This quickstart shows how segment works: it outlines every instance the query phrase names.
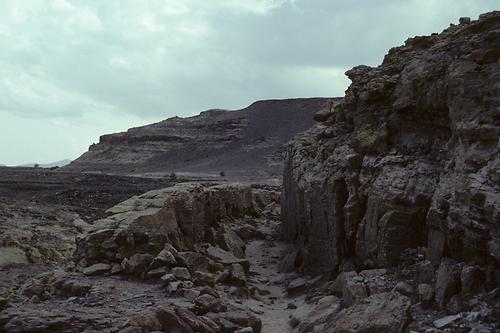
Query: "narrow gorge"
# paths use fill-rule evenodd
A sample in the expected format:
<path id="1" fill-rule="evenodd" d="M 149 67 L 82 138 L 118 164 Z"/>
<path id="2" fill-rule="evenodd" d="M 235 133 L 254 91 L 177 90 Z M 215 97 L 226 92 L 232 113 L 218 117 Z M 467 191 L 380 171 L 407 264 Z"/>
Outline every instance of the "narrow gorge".
<path id="1" fill-rule="evenodd" d="M 0 168 L 0 333 L 80 332 L 261 333 L 327 333 L 500 332 L 500 11 L 483 14 L 476 21 L 464 18 L 438 34 L 410 38 L 401 46 L 390 49 L 379 67 L 358 66 L 345 73 L 352 82 L 343 98 L 259 102 L 241 111 L 212 110 L 192 118 L 171 120 L 104 137 L 86 153 L 62 170 L 26 171 L 20 176 Z M 278 170 L 283 170 L 282 186 L 274 183 Z M 247 172 L 253 176 L 234 181 Z M 179 155 L 188 162 L 184 170 Z"/>

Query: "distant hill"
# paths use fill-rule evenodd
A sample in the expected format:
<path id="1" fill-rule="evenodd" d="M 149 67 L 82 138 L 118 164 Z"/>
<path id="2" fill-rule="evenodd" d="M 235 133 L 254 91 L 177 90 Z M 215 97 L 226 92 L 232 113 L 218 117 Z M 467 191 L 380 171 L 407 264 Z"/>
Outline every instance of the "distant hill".
<path id="1" fill-rule="evenodd" d="M 234 111 L 215 109 L 203 112 L 196 116 L 187 118 L 174 117 L 154 124 L 130 129 L 126 132 L 101 136 L 99 143 L 90 146 L 89 151 L 71 163 L 66 169 L 85 171 L 114 173 L 171 172 L 218 173 L 222 171 L 227 174 L 274 176 L 281 176 L 284 144 L 298 133 L 304 131 L 313 125 L 313 115 L 323 107 L 328 99 L 324 98 L 304 98 L 302 99 L 268 100 L 255 102 L 246 108 Z"/>
<path id="2" fill-rule="evenodd" d="M 61 167 L 65 166 L 71 163 L 72 161 L 68 159 L 63 159 L 65 160 L 62 160 L 50 163 L 44 163 L 46 164 L 40 163 L 31 163 L 20 165 L 18 166 L 21 167 L 33 167 L 36 165 L 38 165 L 38 167 L 43 168 Z"/>

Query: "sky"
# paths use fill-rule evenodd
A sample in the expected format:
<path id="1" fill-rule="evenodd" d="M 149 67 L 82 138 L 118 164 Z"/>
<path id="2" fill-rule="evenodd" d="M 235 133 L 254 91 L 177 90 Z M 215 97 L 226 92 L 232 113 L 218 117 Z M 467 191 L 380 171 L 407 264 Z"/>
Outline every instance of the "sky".
<path id="1" fill-rule="evenodd" d="M 103 134 L 117 132 L 176 116 L 190 116 L 211 108 L 240 109 L 257 100 L 280 98 L 324 96 L 343 96 L 349 82 L 343 72 L 359 64 L 378 66 L 390 47 L 401 45 L 409 37 L 439 32 L 463 15 L 476 19 L 480 13 L 500 9 L 496 0 L 206 0 L 0 0 L 0 164 L 45 163 L 78 157 Z"/>

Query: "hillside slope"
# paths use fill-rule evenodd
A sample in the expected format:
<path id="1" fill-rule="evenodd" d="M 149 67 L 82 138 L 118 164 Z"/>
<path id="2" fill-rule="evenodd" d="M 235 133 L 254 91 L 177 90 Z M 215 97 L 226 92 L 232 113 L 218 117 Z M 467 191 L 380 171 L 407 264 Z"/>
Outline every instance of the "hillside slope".
<path id="1" fill-rule="evenodd" d="M 227 174 L 252 174 L 258 176 L 274 176 L 281 175 L 284 144 L 298 133 L 310 128 L 313 124 L 313 114 L 322 108 L 327 99 L 323 98 L 311 98 L 307 99 L 294 99 L 259 101 L 242 110 L 232 111 L 216 109 L 203 112 L 196 116 L 187 118 L 174 117 L 151 125 L 130 129 L 126 132 L 101 136 L 99 143 L 91 146 L 87 152 L 73 162 L 67 169 L 83 171 L 95 171 L 115 173 L 168 172 L 216 173 L 223 171 Z"/>

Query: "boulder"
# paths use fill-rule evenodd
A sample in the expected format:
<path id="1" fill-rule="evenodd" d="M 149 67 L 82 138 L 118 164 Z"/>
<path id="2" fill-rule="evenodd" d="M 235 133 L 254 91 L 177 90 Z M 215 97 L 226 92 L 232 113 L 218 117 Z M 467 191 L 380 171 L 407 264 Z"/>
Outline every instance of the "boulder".
<path id="1" fill-rule="evenodd" d="M 435 295 L 435 299 L 438 304 L 442 307 L 444 307 L 452 296 L 459 292 L 461 287 L 460 282 L 460 275 L 461 269 L 459 265 L 451 260 L 443 259 L 436 274 Z"/>
<path id="2" fill-rule="evenodd" d="M 306 279 L 301 277 L 299 277 L 291 281 L 288 284 L 286 288 L 288 295 L 295 295 L 301 292 L 305 291 L 305 288 L 306 290 L 308 284 Z"/>
<path id="3" fill-rule="evenodd" d="M 315 306 L 301 321 L 298 326 L 298 330 L 300 333 L 313 332 L 318 331 L 328 320 L 330 318 L 334 317 L 341 309 L 341 301 L 338 297 L 331 295 L 333 296 L 326 296 L 320 299 Z"/>
<path id="4" fill-rule="evenodd" d="M 240 258 L 245 258 L 245 245 L 244 241 L 240 238 L 236 232 L 230 229 L 220 228 L 216 236 L 216 243 L 223 249 L 232 253 L 235 257 Z"/>
<path id="5" fill-rule="evenodd" d="M 195 285 L 202 286 L 207 286 L 214 287 L 215 285 L 215 278 L 214 274 L 199 271 L 195 271 L 193 274 L 193 281 Z"/>
<path id="6" fill-rule="evenodd" d="M 223 312 L 227 310 L 227 306 L 224 301 L 220 298 L 215 297 L 209 294 L 203 294 L 194 299 L 194 304 L 193 311 L 199 315 L 203 315 L 209 312 L 216 313 Z"/>
<path id="7" fill-rule="evenodd" d="M 217 262 L 222 264 L 225 266 L 230 266 L 233 264 L 238 264 L 242 265 L 246 272 L 248 272 L 250 265 L 248 260 L 244 259 L 236 258 L 233 254 L 229 252 L 214 246 L 209 246 L 207 249 L 208 256 Z"/>
<path id="8" fill-rule="evenodd" d="M 456 314 L 458 315 L 452 315 L 444 317 L 441 318 L 434 321 L 433 322 L 434 327 L 441 329 L 445 328 L 449 326 L 453 323 L 460 319 L 461 319 L 462 315 L 460 314 Z"/>
<path id="9" fill-rule="evenodd" d="M 83 269 L 83 274 L 88 275 L 99 275 L 108 273 L 110 271 L 111 267 L 109 264 L 102 263 L 98 263 L 90 266 Z"/>
<path id="10" fill-rule="evenodd" d="M 188 269 L 184 267 L 175 267 L 171 269 L 170 273 L 178 280 L 184 281 L 187 280 L 191 280 L 192 278 L 190 273 Z"/>
<path id="11" fill-rule="evenodd" d="M 243 286 L 247 285 L 247 279 L 245 271 L 242 265 L 237 263 L 235 263 L 231 265 L 230 270 L 230 278 L 232 283 L 236 285 Z"/>
<path id="12" fill-rule="evenodd" d="M 431 302 L 434 298 L 434 288 L 429 284 L 419 284 L 418 287 L 418 295 L 420 302 L 427 303 Z"/>
<path id="13" fill-rule="evenodd" d="M 254 333 L 260 333 L 262 328 L 262 323 L 260 319 L 251 313 L 247 311 L 229 311 L 222 313 L 218 314 L 218 317 L 224 319 L 237 325 L 242 328 L 248 327 L 252 328 Z"/>
<path id="14" fill-rule="evenodd" d="M 138 253 L 129 258 L 126 262 L 125 269 L 127 274 L 135 275 L 144 276 L 148 270 L 148 268 L 153 260 L 154 257 L 150 254 L 145 253 L 141 254 Z"/>
<path id="15" fill-rule="evenodd" d="M 346 306 L 350 306 L 362 299 L 368 296 L 367 289 L 362 277 L 360 277 L 357 273 L 353 271 L 354 272 L 345 272 L 340 274 L 338 278 L 342 292 L 342 298 L 343 302 Z"/>
<path id="16" fill-rule="evenodd" d="M 161 267 L 159 266 L 173 267 L 177 264 L 177 260 L 175 258 L 174 254 L 168 249 L 164 249 L 156 256 L 151 264 L 151 267 L 154 268 Z"/>
<path id="17" fill-rule="evenodd" d="M 406 296 L 410 296 L 414 294 L 414 290 L 413 286 L 406 282 L 402 281 L 398 283 L 395 285 L 394 290 Z"/>
<path id="18" fill-rule="evenodd" d="M 167 271 L 167 268 L 165 267 L 157 267 L 159 268 L 152 269 L 147 272 L 147 278 L 153 279 L 155 278 L 159 278 L 165 275 Z"/>
<path id="19" fill-rule="evenodd" d="M 360 301 L 354 305 L 341 311 L 329 319 L 322 332 L 329 333 L 368 333 L 373 332 L 396 333 L 402 333 L 409 322 L 411 302 L 409 298 L 393 291 L 388 293 L 382 293 L 373 295 Z"/>

